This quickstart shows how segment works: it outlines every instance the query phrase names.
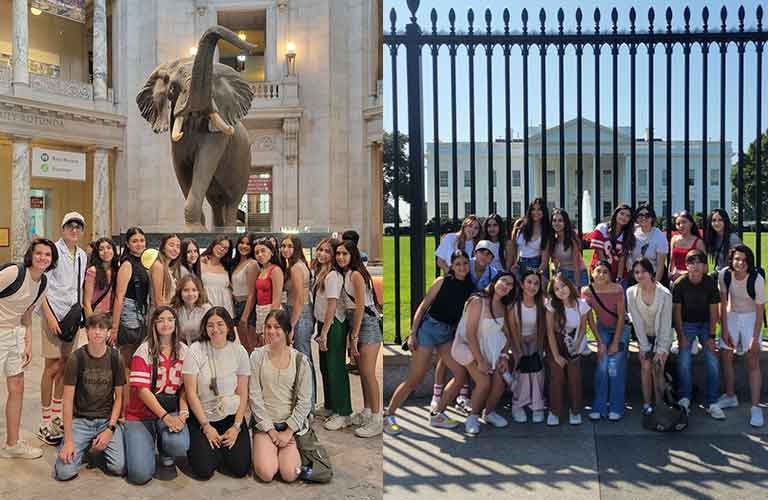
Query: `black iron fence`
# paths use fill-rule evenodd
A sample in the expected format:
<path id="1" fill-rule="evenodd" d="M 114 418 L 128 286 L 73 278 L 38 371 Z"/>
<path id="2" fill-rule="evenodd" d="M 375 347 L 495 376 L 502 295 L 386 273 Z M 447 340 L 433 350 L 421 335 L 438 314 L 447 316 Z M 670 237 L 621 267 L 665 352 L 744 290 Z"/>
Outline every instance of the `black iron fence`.
<path id="1" fill-rule="evenodd" d="M 547 199 L 547 53 L 553 48 L 558 62 L 559 158 L 557 175 L 561 181 L 565 178 L 564 60 L 568 46 L 575 52 L 576 146 L 576 221 L 582 228 L 583 158 L 583 59 L 594 57 L 594 194 L 595 219 L 602 213 L 600 181 L 601 87 L 600 62 L 602 49 L 610 50 L 612 65 L 611 91 L 612 95 L 612 206 L 619 204 L 618 58 L 622 47 L 628 48 L 629 83 L 629 150 L 630 202 L 634 207 L 638 201 L 638 160 L 636 147 L 638 98 L 636 90 L 638 57 L 647 57 L 647 127 L 648 131 L 647 200 L 653 205 L 657 179 L 654 170 L 654 67 L 657 47 L 663 49 L 666 72 L 666 112 L 664 117 L 666 138 L 665 221 L 671 221 L 673 188 L 672 170 L 672 55 L 679 46 L 683 56 L 683 131 L 684 207 L 691 207 L 689 186 L 693 169 L 690 148 L 692 137 L 701 138 L 701 207 L 707 212 L 710 185 L 707 161 L 710 126 L 707 114 L 707 101 L 720 98 L 719 143 L 719 202 L 729 199 L 731 161 L 726 152 L 726 115 L 735 111 L 726 108 L 726 84 L 738 86 L 738 166 L 734 207 L 739 234 L 744 229 L 744 121 L 745 105 L 756 114 L 755 138 L 762 136 L 762 53 L 768 34 L 762 30 L 763 8 L 757 7 L 753 21 L 757 28 L 745 28 L 746 11 L 742 6 L 737 11 L 738 27 L 729 29 L 727 7 L 722 8 L 716 21 L 705 6 L 701 12 L 700 24 L 691 27 L 691 10 L 684 8 L 682 29 L 672 29 L 673 11 L 669 7 L 664 14 L 664 24 L 658 27 L 655 10 L 649 8 L 646 21 L 640 21 L 635 8 L 629 10 L 628 25 L 619 26 L 619 16 L 615 7 L 610 14 L 610 25 L 602 27 L 600 9 L 594 9 L 591 26 L 587 28 L 581 8 L 575 13 L 575 31 L 565 31 L 565 13 L 558 9 L 556 30 L 548 29 L 545 10 L 540 10 L 538 27 L 529 26 L 528 10 L 521 10 L 521 31 L 512 31 L 509 9 L 503 9 L 501 30 L 494 29 L 492 11 L 484 11 L 484 26 L 476 26 L 473 9 L 467 10 L 467 31 L 457 31 L 455 9 L 448 11 L 449 31 L 438 31 L 438 11 L 430 10 L 430 27 L 424 30 L 417 20 L 419 0 L 409 0 L 410 22 L 398 31 L 396 10 L 389 12 L 390 28 L 383 38 L 391 58 L 391 106 L 394 149 L 399 147 L 398 87 L 407 82 L 407 126 L 411 201 L 425 198 L 425 145 L 423 99 L 423 54 L 428 47 L 431 58 L 433 169 L 432 187 L 435 213 L 439 217 L 440 194 L 439 175 L 440 167 L 439 112 L 451 114 L 451 174 L 452 220 L 459 221 L 459 176 L 457 120 L 469 120 L 469 213 L 477 212 L 478 170 L 475 131 L 475 61 L 477 49 L 484 51 L 486 71 L 488 207 L 494 207 L 493 107 L 493 85 L 500 85 L 492 59 L 493 51 L 500 47 L 504 61 L 503 75 L 505 128 L 506 219 L 512 221 L 511 146 L 511 111 L 522 112 L 523 206 L 527 206 L 534 195 Z M 410 298 L 412 314 L 423 297 L 425 286 L 425 224 L 427 219 L 425 203 L 410 204 Z M 529 123 L 529 59 L 538 55 L 541 61 L 539 78 L 541 121 L 540 156 L 541 178 L 538 193 L 531 193 L 531 155 Z M 456 62 L 459 47 L 466 49 L 469 78 L 467 97 L 470 109 L 466 117 L 457 115 L 457 85 Z M 700 57 L 702 89 L 700 129 L 691 130 L 691 60 Z M 450 106 L 440 107 L 438 87 L 439 51 L 445 45 L 450 62 Z M 400 241 L 395 236 L 394 279 L 395 342 L 400 342 Z M 513 46 L 519 48 L 522 59 L 522 96 L 512 96 L 510 66 Z M 719 51 L 720 65 L 719 91 L 710 92 L 708 88 L 709 52 Z M 728 82 L 726 55 L 734 46 L 738 56 L 738 80 Z M 746 48 L 756 65 L 756 80 L 745 82 L 744 73 Z M 761 221 L 762 191 L 757 181 L 753 201 L 755 221 Z M 405 81 L 398 76 L 398 59 L 401 46 L 405 49 L 406 69 Z M 755 152 L 754 179 L 762 178 L 762 160 L 759 146 Z M 754 85 L 755 101 L 745 104 L 744 85 Z M 756 224 L 756 259 L 760 266 L 761 224 Z M 402 188 L 396 176 L 392 193 L 396 201 Z M 566 191 L 560 188 L 558 201 L 561 207 L 566 205 Z M 433 235 L 436 242 L 440 239 L 439 223 L 434 225 Z M 399 235 L 399 218 L 396 213 L 394 235 Z"/>

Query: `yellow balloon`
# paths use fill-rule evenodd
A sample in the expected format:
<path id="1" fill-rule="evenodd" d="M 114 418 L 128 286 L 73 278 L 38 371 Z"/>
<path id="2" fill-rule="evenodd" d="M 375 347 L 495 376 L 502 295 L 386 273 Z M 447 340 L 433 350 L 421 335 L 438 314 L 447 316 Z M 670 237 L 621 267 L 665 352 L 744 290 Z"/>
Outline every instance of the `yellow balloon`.
<path id="1" fill-rule="evenodd" d="M 141 261 L 143 265 L 146 269 L 150 269 L 151 267 L 157 259 L 159 252 L 157 249 L 152 248 L 148 248 L 142 253 L 141 257 Z"/>

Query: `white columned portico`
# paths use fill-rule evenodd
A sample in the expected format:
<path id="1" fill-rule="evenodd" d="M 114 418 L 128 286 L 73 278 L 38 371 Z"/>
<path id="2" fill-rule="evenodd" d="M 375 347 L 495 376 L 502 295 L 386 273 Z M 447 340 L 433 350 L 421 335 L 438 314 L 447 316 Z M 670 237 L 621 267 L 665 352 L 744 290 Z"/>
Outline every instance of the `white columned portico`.
<path id="1" fill-rule="evenodd" d="M 12 55 L 13 77 L 13 85 L 29 86 L 28 53 L 29 38 L 28 17 L 28 0 L 13 0 L 12 11 Z"/>
<path id="2" fill-rule="evenodd" d="M 19 261 L 23 256 L 29 243 L 28 218 L 29 197 L 31 186 L 31 177 L 30 162 L 31 158 L 30 145 L 30 139 L 22 137 L 13 137 L 13 143 L 12 186 L 12 220 L 11 224 L 12 232 L 12 258 Z"/>
<path id="3" fill-rule="evenodd" d="M 93 238 L 96 239 L 106 236 L 111 236 L 110 222 L 111 222 L 110 200 L 109 183 L 109 153 L 108 149 L 98 148 L 93 150 L 93 221 L 92 225 L 93 229 Z"/>
<path id="4" fill-rule="evenodd" d="M 106 0 L 94 0 L 93 5 L 93 92 L 94 100 L 105 100 L 107 97 L 107 73 L 108 69 L 107 56 L 107 29 Z"/>

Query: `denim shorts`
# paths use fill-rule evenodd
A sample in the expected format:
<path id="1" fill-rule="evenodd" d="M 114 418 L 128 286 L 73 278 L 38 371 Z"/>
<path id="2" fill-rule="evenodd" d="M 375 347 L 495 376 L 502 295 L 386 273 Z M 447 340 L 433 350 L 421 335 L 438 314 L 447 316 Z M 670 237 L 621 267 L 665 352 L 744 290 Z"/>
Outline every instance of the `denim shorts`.
<path id="1" fill-rule="evenodd" d="M 234 301 L 234 316 L 233 320 L 236 326 L 239 323 L 247 301 Z M 256 311 L 254 306 L 251 312 L 248 319 L 248 326 L 256 326 Z"/>
<path id="2" fill-rule="evenodd" d="M 529 269 L 538 270 L 541 265 L 541 256 L 527 258 L 525 257 L 520 257 L 517 262 L 518 266 L 518 277 L 520 277 Z M 544 272 L 543 277 L 545 281 L 549 279 L 549 267 Z"/>
<path id="3" fill-rule="evenodd" d="M 378 344 L 383 342 L 383 335 L 379 325 L 378 318 L 369 314 L 364 313 L 360 327 L 358 343 L 363 344 Z M 354 315 L 354 310 L 347 310 L 347 320 L 350 325 Z M 348 329 L 351 333 L 351 328 Z"/>
<path id="4" fill-rule="evenodd" d="M 447 323 L 432 318 L 429 314 L 425 314 L 418 329 L 417 335 L 418 345 L 430 347 L 444 344 L 452 342 L 454 337 L 454 329 Z"/>
<path id="5" fill-rule="evenodd" d="M 562 273 L 562 275 L 575 284 L 575 279 L 576 275 L 574 270 L 566 269 L 557 269 L 554 273 Z M 579 275 L 580 283 L 580 287 L 585 286 L 589 284 L 589 280 L 588 273 L 586 269 L 581 269 Z"/>

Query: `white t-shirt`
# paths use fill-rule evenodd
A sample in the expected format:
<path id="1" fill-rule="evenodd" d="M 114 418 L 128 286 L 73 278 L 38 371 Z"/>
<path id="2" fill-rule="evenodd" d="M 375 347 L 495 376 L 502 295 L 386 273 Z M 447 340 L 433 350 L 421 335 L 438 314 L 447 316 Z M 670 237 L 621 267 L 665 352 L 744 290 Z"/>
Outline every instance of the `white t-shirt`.
<path id="1" fill-rule="evenodd" d="M 0 332 L 12 331 L 20 325 L 21 318 L 35 299 L 39 290 L 41 284 L 41 280 L 36 282 L 32 279 L 29 269 L 26 269 L 25 278 L 21 286 L 17 292 L 5 298 L 0 298 Z M 12 284 L 18 277 L 18 266 L 12 265 L 0 271 L 0 291 L 4 290 Z M 48 292 L 46 290 L 35 303 L 35 308 L 39 305 Z"/>
<path id="2" fill-rule="evenodd" d="M 335 314 L 335 318 L 342 322 L 345 320 L 345 312 L 342 304 L 339 299 L 340 298 L 342 283 L 342 276 L 338 271 L 332 270 L 326 276 L 324 280 L 324 289 L 317 289 L 314 305 L 314 316 L 317 321 L 324 322 L 327 309 L 327 299 L 337 299 Z"/>
<path id="3" fill-rule="evenodd" d="M 458 241 L 458 233 L 449 233 L 444 236 L 434 254 L 437 257 L 441 258 L 449 265 L 450 265 L 452 253 L 457 249 Z M 465 246 L 464 250 L 470 258 L 474 249 L 474 241 L 470 239 L 465 242 Z"/>
<path id="4" fill-rule="evenodd" d="M 658 227 L 653 227 L 649 233 L 644 233 L 638 223 L 635 227 L 634 235 L 636 239 L 636 243 L 632 253 L 631 262 L 627 262 L 628 269 L 631 269 L 632 263 L 640 259 L 644 256 L 650 260 L 655 270 L 657 266 L 657 254 L 661 254 L 668 255 L 669 251 L 669 244 L 663 232 Z M 643 255 L 643 247 L 645 247 L 645 251 Z"/>
<path id="5" fill-rule="evenodd" d="M 191 345 L 184 361 L 182 371 L 184 375 L 197 375 L 197 393 L 207 418 L 211 421 L 218 421 L 236 413 L 240 403 L 240 397 L 236 394 L 237 376 L 250 376 L 250 366 L 247 352 L 242 345 L 230 341 L 221 349 L 214 348 L 209 341 L 198 341 Z M 216 396 L 210 387 L 214 371 L 219 396 Z"/>
<path id="6" fill-rule="evenodd" d="M 730 287 L 726 287 L 724 277 L 727 268 L 722 270 L 718 274 L 719 288 L 722 292 L 728 290 L 728 303 L 727 312 L 752 313 L 756 311 L 755 305 L 762 305 L 766 303 L 765 282 L 761 275 L 757 275 L 755 281 L 755 299 L 753 300 L 748 293 L 747 286 L 749 277 L 747 276 L 741 280 L 737 280 L 733 271 L 731 275 Z"/>
<path id="7" fill-rule="evenodd" d="M 581 319 L 583 315 L 589 312 L 591 308 L 585 300 L 578 298 L 576 307 L 565 307 L 565 312 L 566 320 L 565 327 L 566 333 L 571 330 L 579 328 Z M 554 312 L 554 309 L 548 301 L 546 307 L 550 312 Z M 578 329 L 576 334 L 578 335 Z"/>
<path id="8" fill-rule="evenodd" d="M 538 257 L 542 254 L 541 243 L 541 236 L 526 242 L 523 232 L 521 228 L 517 236 L 516 241 L 518 248 L 519 258 L 533 258 Z"/>
<path id="9" fill-rule="evenodd" d="M 537 306 L 529 307 L 524 304 L 526 303 L 521 303 L 520 312 L 521 316 L 520 320 L 521 334 L 524 337 L 536 335 L 537 331 Z"/>

